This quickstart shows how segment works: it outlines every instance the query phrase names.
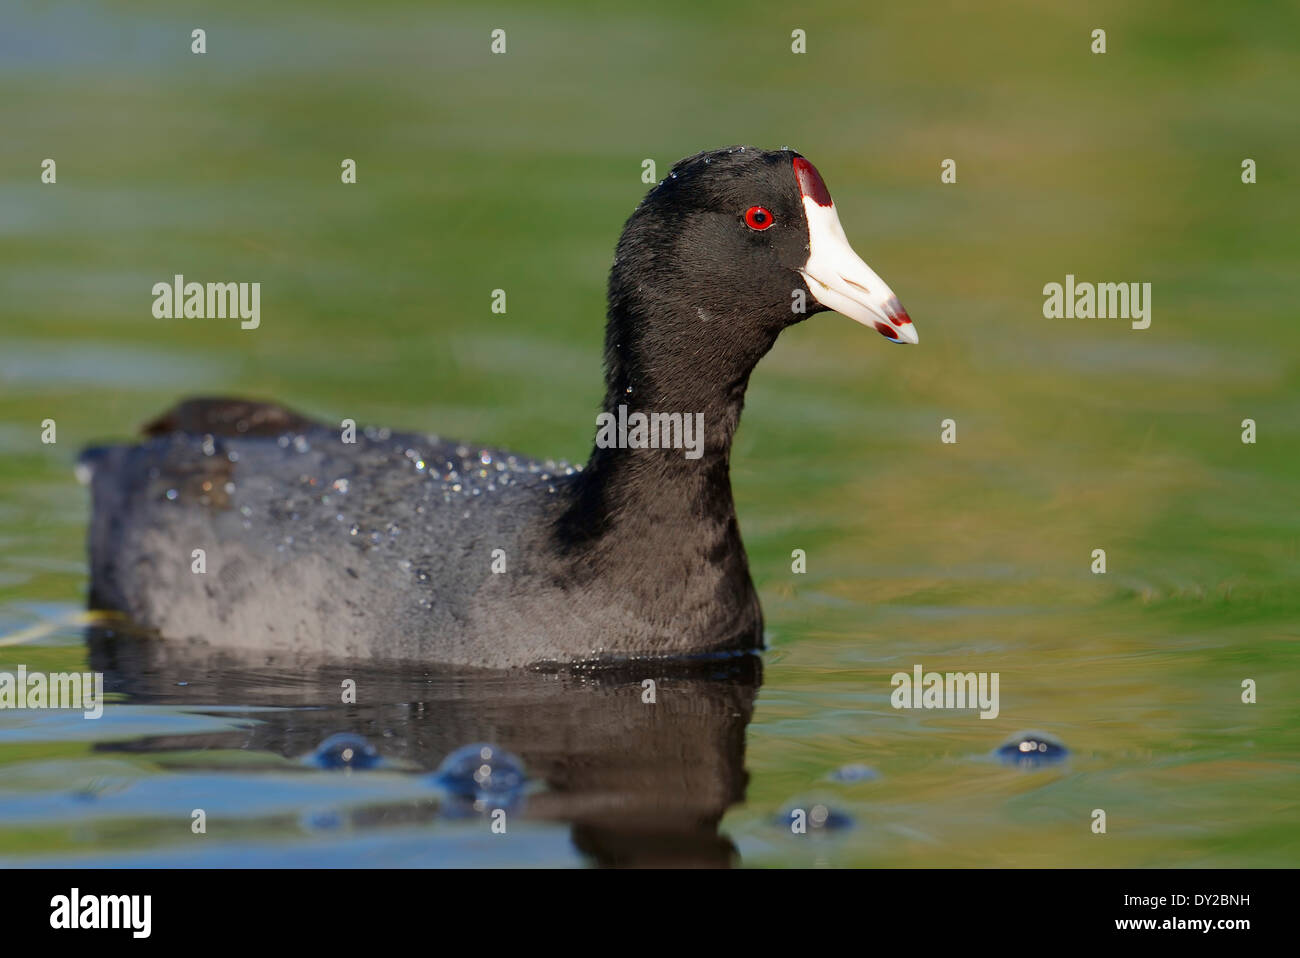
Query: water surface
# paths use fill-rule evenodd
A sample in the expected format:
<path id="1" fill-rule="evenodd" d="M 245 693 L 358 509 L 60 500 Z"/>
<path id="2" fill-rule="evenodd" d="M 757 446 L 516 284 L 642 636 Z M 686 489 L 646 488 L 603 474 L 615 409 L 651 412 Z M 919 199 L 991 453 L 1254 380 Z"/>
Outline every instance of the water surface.
<path id="1" fill-rule="evenodd" d="M 99 721 L 59 712 L 0 712 L 0 861 L 43 864 L 502 865 L 1278 866 L 1300 863 L 1300 548 L 1296 490 L 1300 420 L 1297 243 L 1296 11 L 1288 6 L 1049 9 L 1017 3 L 870 10 L 846 2 L 764 10 L 737 3 L 493 8 L 453 3 L 234 3 L 203 12 L 210 53 L 188 53 L 194 15 L 169 3 L 9 6 L 0 44 L 0 572 L 0 670 L 104 668 L 114 695 Z M 853 244 L 900 295 L 921 332 L 920 348 L 900 351 L 834 314 L 792 328 L 754 374 L 731 466 L 740 521 L 768 621 L 764 656 L 705 667 L 504 675 L 215 657 L 84 622 L 86 496 L 71 475 L 79 447 L 126 437 L 182 395 L 231 393 L 278 399 L 317 417 L 437 432 L 550 458 L 585 459 L 599 399 L 603 284 L 621 224 L 644 192 L 642 165 L 736 142 L 802 149 L 824 173 Z M 497 836 L 489 809 L 459 809 L 429 776 L 453 750 L 485 741 L 519 756 L 531 781 Z M 262 326 L 152 318 L 150 287 L 175 275 L 263 283 Z M 1001 714 L 891 709 L 890 675 L 914 668 L 1000 673 Z M 1065 278 L 1153 283 L 1153 324 L 1042 318 L 1042 287 Z M 335 733 L 363 734 L 384 761 L 374 769 L 321 769 L 305 760 Z M 1067 760 L 1031 768 L 998 762 L 993 749 L 1031 729 L 1061 741 Z M 828 827 L 792 835 L 787 812 L 822 806 Z M 1110 31 L 1110 53 L 1085 52 L 1098 21 Z M 485 53 L 494 27 L 508 29 L 508 55 Z M 787 53 L 793 27 L 808 30 L 809 54 Z M 58 184 L 40 185 L 39 161 L 57 158 Z M 358 160 L 358 184 L 338 183 L 342 158 Z M 1258 161 L 1258 184 L 1240 183 L 1242 157 Z M 938 182 L 943 158 L 958 160 L 958 183 Z M 57 420 L 57 444 L 40 443 L 42 420 Z M 507 314 L 489 310 L 495 288 L 508 290 Z M 207 811 L 207 834 L 190 832 L 193 809 Z M 1240 442 L 1244 418 L 1258 423 L 1258 443 Z M 656 705 L 641 702 L 645 678 L 659 682 Z M 357 703 L 341 702 L 343 679 L 357 681 Z M 1107 834 L 1092 833 L 1093 809 L 1106 810 Z M 1257 704 L 1240 701 L 1245 679 L 1258 683 Z M 959 441 L 939 442 L 950 417 Z"/>

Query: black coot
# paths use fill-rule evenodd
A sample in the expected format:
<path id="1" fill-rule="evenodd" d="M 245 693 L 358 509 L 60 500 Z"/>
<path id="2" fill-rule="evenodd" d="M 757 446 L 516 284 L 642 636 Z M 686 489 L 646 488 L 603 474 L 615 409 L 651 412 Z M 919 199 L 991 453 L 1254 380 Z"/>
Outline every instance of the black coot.
<path id="1" fill-rule="evenodd" d="M 119 610 L 166 638 L 343 657 L 400 659 L 494 667 L 606 657 L 681 655 L 755 648 L 761 643 L 762 617 L 736 520 L 729 481 L 729 454 L 750 373 L 784 328 L 827 308 L 843 313 L 898 343 L 916 343 L 915 328 L 893 293 L 848 245 L 825 184 L 813 166 L 798 153 L 738 147 L 697 154 L 680 162 L 643 200 L 625 226 L 610 275 L 605 357 L 607 390 L 592 456 L 584 468 L 572 467 L 427 435 L 368 428 L 351 436 L 275 405 L 227 399 L 189 400 L 152 423 L 142 444 L 89 449 L 81 463 L 92 484 L 93 517 L 89 535 L 93 606 Z"/>

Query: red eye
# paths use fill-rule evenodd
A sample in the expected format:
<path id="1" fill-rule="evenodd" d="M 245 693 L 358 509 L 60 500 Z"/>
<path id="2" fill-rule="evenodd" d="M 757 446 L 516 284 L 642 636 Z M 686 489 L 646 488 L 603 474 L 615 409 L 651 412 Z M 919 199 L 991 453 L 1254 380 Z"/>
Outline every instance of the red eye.
<path id="1" fill-rule="evenodd" d="M 746 211 L 744 218 L 747 225 L 753 230 L 760 231 L 768 229 L 773 223 L 774 219 L 770 211 L 761 206 L 753 206 Z"/>

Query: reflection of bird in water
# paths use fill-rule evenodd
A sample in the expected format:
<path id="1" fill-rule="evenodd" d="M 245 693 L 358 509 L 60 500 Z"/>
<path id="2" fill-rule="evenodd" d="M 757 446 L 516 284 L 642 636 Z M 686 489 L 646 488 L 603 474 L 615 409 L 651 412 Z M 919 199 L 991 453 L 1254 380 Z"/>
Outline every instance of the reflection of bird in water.
<path id="1" fill-rule="evenodd" d="M 414 774 L 432 773 L 458 747 L 487 741 L 519 757 L 533 786 L 518 811 L 527 820 L 570 823 L 575 846 L 597 864 L 629 866 L 727 866 L 736 852 L 717 827 L 727 808 L 743 799 L 747 778 L 744 766 L 745 733 L 761 678 L 761 663 L 753 654 L 700 662 L 647 662 L 610 669 L 536 671 L 428 670 L 417 667 L 378 668 L 371 663 L 312 662 L 264 654 L 245 654 L 89 629 L 90 669 L 105 672 L 105 688 L 140 704 L 279 707 L 257 712 L 255 725 L 235 731 L 164 737 L 98 746 L 105 749 L 157 752 L 231 748 L 262 750 L 288 757 L 308 756 L 335 732 L 363 735 L 387 761 Z M 345 679 L 356 682 L 357 704 L 340 704 L 340 688 Z M 653 681 L 653 704 L 647 703 L 646 679 Z M 375 821 L 391 822 L 393 817 L 370 813 Z"/>

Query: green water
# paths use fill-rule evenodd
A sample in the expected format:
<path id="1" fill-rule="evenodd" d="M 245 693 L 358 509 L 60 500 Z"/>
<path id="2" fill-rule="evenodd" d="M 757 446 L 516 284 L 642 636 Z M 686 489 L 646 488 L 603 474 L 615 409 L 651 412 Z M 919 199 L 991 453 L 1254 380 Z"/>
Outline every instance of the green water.
<path id="1" fill-rule="evenodd" d="M 801 149 L 822 170 L 853 245 L 900 296 L 920 331 L 920 348 L 896 349 L 846 319 L 827 313 L 787 332 L 753 377 L 731 467 L 738 513 L 767 618 L 770 648 L 743 742 L 744 798 L 713 803 L 742 864 L 1272 866 L 1300 864 L 1300 573 L 1297 174 L 1300 10 L 1280 4 L 1098 4 L 1084 12 L 1034 4 L 780 5 L 478 6 L 472 4 L 14 4 L 0 35 L 0 629 L 0 668 L 85 669 L 83 537 L 88 505 L 70 467 L 84 443 L 123 438 L 182 395 L 232 393 L 280 400 L 315 416 L 441 432 L 542 456 L 584 459 L 599 398 L 604 282 L 620 226 L 645 190 L 641 167 L 732 142 Z M 309 849 L 318 863 L 575 863 L 562 812 L 489 850 L 473 823 L 362 815 L 342 837 L 303 826 L 299 814 L 312 805 L 418 806 L 409 777 L 387 772 L 356 797 L 330 772 L 284 771 L 315 739 L 231 745 L 247 729 L 273 727 L 264 693 L 292 671 L 251 682 L 235 667 L 225 684 L 117 694 L 100 725 L 0 713 L 0 860 L 117 862 L 189 847 L 189 830 L 158 825 L 219 794 L 227 827 L 208 836 L 205 853 L 260 863 L 256 849 Z M 173 276 L 262 283 L 261 328 L 242 332 L 235 321 L 154 319 L 150 288 Z M 1001 715 L 891 709 L 890 675 L 914 667 L 1000 673 Z M 1042 287 L 1072 274 L 1082 281 L 1152 283 L 1151 328 L 1116 319 L 1044 319 Z M 1052 733 L 1072 750 L 1068 763 L 1031 772 L 990 761 L 990 749 L 1028 728 Z M 854 827 L 802 838 L 775 824 L 783 808 L 815 800 L 850 816 Z M 373 719 L 401 740 L 419 719 L 339 710 L 332 731 Z M 875 780 L 843 785 L 825 777 L 847 762 L 871 765 Z M 687 805 L 699 795 L 655 766 L 655 788 Z M 492 28 L 507 30 L 507 54 L 487 53 Z M 409 859 L 412 830 L 430 841 L 425 859 Z M 792 28 L 807 30 L 808 54 L 789 53 Z M 188 52 L 193 27 L 207 29 L 207 54 Z M 358 183 L 340 184 L 342 158 L 357 160 Z M 39 183 L 43 158 L 57 160 L 57 185 Z M 1088 51 L 1095 27 L 1107 29 L 1108 53 Z M 112 801 L 77 805 L 70 796 L 108 791 Z M 943 159 L 956 159 L 957 183 L 939 182 Z M 417 695 L 393 679 L 388 706 Z M 57 443 L 41 444 L 42 420 L 57 421 Z M 1258 183 L 1240 181 L 1245 157 L 1257 161 Z M 942 420 L 955 420 L 957 443 L 940 442 Z M 1107 811 L 1107 834 L 1089 829 L 1096 808 Z M 504 316 L 489 309 L 496 288 L 509 296 Z M 1245 418 L 1257 422 L 1257 443 L 1240 441 Z M 794 549 L 807 552 L 807 573 L 791 572 Z M 1106 550 L 1106 574 L 1091 572 L 1094 549 Z"/>

